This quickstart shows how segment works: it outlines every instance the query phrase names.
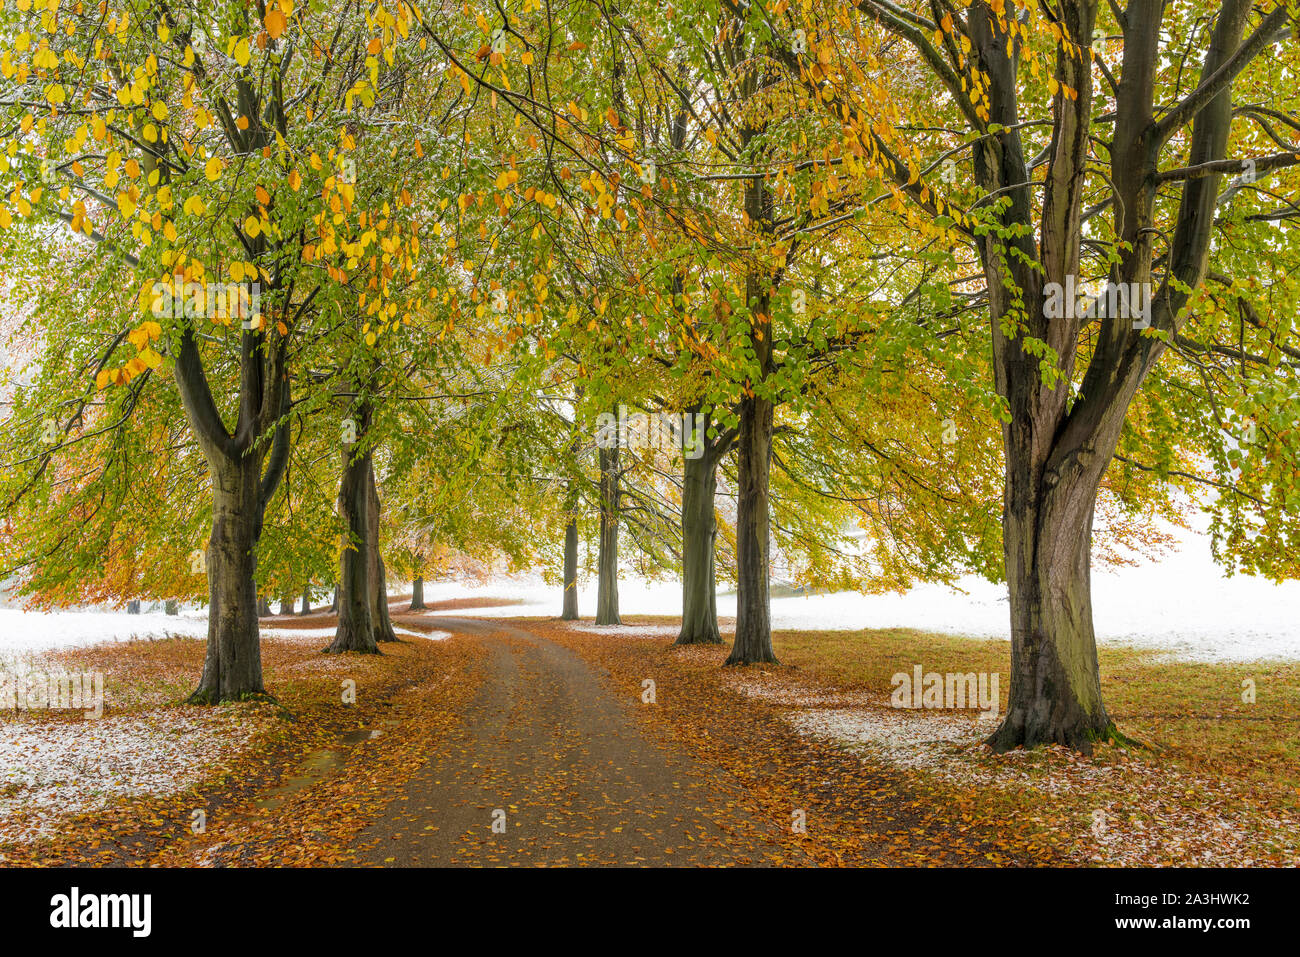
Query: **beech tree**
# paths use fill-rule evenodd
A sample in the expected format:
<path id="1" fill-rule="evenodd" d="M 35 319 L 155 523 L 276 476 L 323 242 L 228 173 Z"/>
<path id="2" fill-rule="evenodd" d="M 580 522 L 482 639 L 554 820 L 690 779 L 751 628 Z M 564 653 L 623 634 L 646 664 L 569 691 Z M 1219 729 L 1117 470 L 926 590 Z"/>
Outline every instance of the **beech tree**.
<path id="1" fill-rule="evenodd" d="M 1252 293 L 1246 276 L 1222 275 L 1217 266 L 1226 246 L 1244 242 L 1256 250 L 1293 248 L 1280 229 L 1295 180 L 1278 177 L 1274 193 L 1261 181 L 1296 164 L 1291 86 L 1277 79 L 1296 66 L 1295 17 L 1286 4 L 1228 0 L 1171 7 L 1161 0 L 1134 0 L 1126 5 L 1073 0 L 1042 7 L 1021 2 L 895 3 L 859 0 L 851 7 L 863 36 L 886 37 L 901 51 L 925 95 L 910 98 L 898 88 L 901 71 L 882 70 L 876 46 L 832 43 L 842 9 L 818 8 L 804 21 L 769 19 L 781 58 L 843 130 L 844 145 L 877 170 L 894 206 L 911 221 L 952 228 L 952 244 L 974 250 L 989 302 L 994 381 L 1008 408 L 1001 439 L 1006 466 L 1003 518 L 1005 571 L 1011 595 L 1012 668 L 1008 712 L 989 742 L 998 750 L 1056 742 L 1090 753 L 1095 741 L 1120 738 L 1101 698 L 1089 582 L 1093 521 L 1099 486 L 1126 436 L 1131 408 L 1161 360 L 1194 364 L 1227 351 L 1241 355 L 1244 378 L 1290 382 L 1290 323 Z M 1256 347 L 1226 341 L 1207 280 L 1244 301 L 1240 330 Z M 1231 209 L 1246 196 L 1271 193 L 1273 202 L 1243 223 Z M 1294 445 L 1278 431 L 1264 438 L 1270 458 L 1294 462 Z M 1213 386 L 1175 400 L 1192 410 L 1214 405 Z M 1273 499 L 1279 505 L 1294 498 L 1288 476 Z M 1295 421 L 1294 391 L 1285 388 L 1285 421 Z M 1167 477 L 1171 469 L 1167 450 L 1162 463 L 1144 463 Z M 802 54 L 794 31 L 811 40 Z"/>

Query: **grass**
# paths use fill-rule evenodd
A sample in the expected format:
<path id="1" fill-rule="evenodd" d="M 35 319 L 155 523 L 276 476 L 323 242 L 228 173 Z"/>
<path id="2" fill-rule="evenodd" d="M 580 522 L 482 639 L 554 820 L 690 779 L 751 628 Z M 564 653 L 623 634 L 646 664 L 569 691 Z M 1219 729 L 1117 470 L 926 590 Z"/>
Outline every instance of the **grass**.
<path id="1" fill-rule="evenodd" d="M 1156 748 L 1162 756 L 1190 769 L 1239 776 L 1295 793 L 1300 784 L 1300 665 L 1293 662 L 1258 662 L 1247 664 L 1211 664 L 1173 661 L 1157 651 L 1104 645 L 1099 648 L 1103 697 L 1110 715 L 1124 733 Z M 892 675 L 921 663 L 928 672 L 1000 672 L 1001 705 L 1005 706 L 1009 682 L 1010 642 L 974 639 L 901 629 L 844 632 L 781 632 L 774 634 L 774 646 L 781 662 L 833 683 L 884 693 L 890 691 Z M 1255 681 L 1255 703 L 1243 702 L 1243 680 Z"/>

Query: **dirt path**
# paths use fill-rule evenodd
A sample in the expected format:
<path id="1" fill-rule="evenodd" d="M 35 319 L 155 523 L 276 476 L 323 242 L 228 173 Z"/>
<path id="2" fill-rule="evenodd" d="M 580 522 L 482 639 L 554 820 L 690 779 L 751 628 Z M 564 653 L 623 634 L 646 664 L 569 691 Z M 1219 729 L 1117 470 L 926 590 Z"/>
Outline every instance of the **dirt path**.
<path id="1" fill-rule="evenodd" d="M 467 713 L 462 727 L 394 798 L 381 818 L 360 834 L 355 846 L 358 862 L 393 866 L 609 864 L 620 865 L 712 865 L 760 863 L 764 848 L 744 847 L 756 860 L 727 845 L 723 822 L 738 820 L 742 812 L 723 802 L 684 756 L 668 753 L 641 730 L 629 710 L 640 703 L 618 701 L 582 659 L 552 642 L 512 625 L 478 620 L 419 616 L 394 616 L 403 626 L 441 629 L 487 642 L 491 650 L 484 686 Z"/>

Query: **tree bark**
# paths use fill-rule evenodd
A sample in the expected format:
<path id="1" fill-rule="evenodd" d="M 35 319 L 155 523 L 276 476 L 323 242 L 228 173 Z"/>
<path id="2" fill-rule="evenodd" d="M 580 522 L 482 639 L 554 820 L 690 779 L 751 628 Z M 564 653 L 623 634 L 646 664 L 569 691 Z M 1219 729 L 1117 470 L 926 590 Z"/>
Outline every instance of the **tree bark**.
<path id="1" fill-rule="evenodd" d="M 746 300 L 750 309 L 750 341 L 757 372 L 740 402 L 737 453 L 738 506 L 736 531 L 738 584 L 736 634 L 726 665 L 777 663 L 771 640 L 769 582 L 770 576 L 769 482 L 774 422 L 774 401 L 765 393 L 766 381 L 774 370 L 771 313 L 772 276 L 751 272 L 746 279 Z M 764 175 L 757 175 L 746 181 L 745 213 L 761 238 L 770 234 L 774 203 Z M 752 73 L 745 76 L 744 83 L 751 93 L 758 80 Z M 745 131 L 745 142 L 758 131 Z"/>
<path id="2" fill-rule="evenodd" d="M 374 551 L 376 582 L 372 595 L 372 619 L 376 642 L 394 642 L 398 640 L 392 626 L 389 605 L 389 598 L 386 581 L 386 566 L 377 549 Z"/>
<path id="3" fill-rule="evenodd" d="M 600 533 L 598 563 L 598 588 L 596 624 L 621 624 L 618 605 L 618 539 L 620 506 L 619 447 L 615 445 L 598 451 L 600 470 Z"/>
<path id="4" fill-rule="evenodd" d="M 166 615 L 175 616 L 179 614 L 179 602 L 175 599 L 168 599 L 165 603 L 164 610 Z"/>
<path id="5" fill-rule="evenodd" d="M 778 663 L 771 641 L 769 571 L 769 485 L 774 409 L 771 401 L 750 395 L 741 401 L 740 428 L 737 450 L 738 502 L 736 534 L 738 583 L 736 632 L 731 653 L 724 664 L 739 665 L 759 663 Z"/>
<path id="6" fill-rule="evenodd" d="M 207 550 L 207 568 L 209 583 L 209 627 L 205 663 L 199 685 L 189 700 L 194 703 L 217 703 L 265 693 L 260 656 L 256 585 L 256 548 L 261 529 L 260 456 L 247 456 L 241 461 L 227 464 L 213 473 L 214 502 L 213 527 Z"/>
<path id="7" fill-rule="evenodd" d="M 577 585 L 579 532 L 577 518 L 577 493 L 572 480 L 566 495 L 565 510 L 568 517 L 566 522 L 563 563 L 563 585 L 562 620 L 578 620 L 579 614 Z"/>
<path id="8" fill-rule="evenodd" d="M 303 590 L 301 608 L 299 614 L 303 616 L 311 615 L 312 611 L 311 607 L 312 595 L 312 589 L 308 584 Z"/>
<path id="9" fill-rule="evenodd" d="M 367 556 L 371 578 L 372 623 L 376 642 L 394 642 L 398 640 L 391 623 L 389 605 L 389 598 L 386 581 L 386 567 L 379 548 L 379 534 L 381 507 L 372 459 L 367 470 L 367 503 L 369 514 L 367 525 Z"/>
<path id="10" fill-rule="evenodd" d="M 563 586 L 562 620 L 579 620 L 577 580 L 578 548 L 578 526 L 576 518 L 571 516 L 565 526 Z"/>
<path id="11" fill-rule="evenodd" d="M 412 583 L 412 599 L 409 608 L 410 611 L 424 610 L 427 607 L 424 599 L 424 580 L 422 576 L 416 575 Z"/>
<path id="12" fill-rule="evenodd" d="M 257 617 L 270 617 L 273 613 L 269 600 L 264 596 L 260 596 L 257 600 Z"/>
<path id="13" fill-rule="evenodd" d="M 344 543 L 340 558 L 340 575 L 335 594 L 338 616 L 335 637 L 325 651 L 331 653 L 340 652 L 379 653 L 372 614 L 372 589 L 368 544 L 370 540 L 369 476 L 371 472 L 371 454 L 369 450 L 359 454 L 350 446 L 343 450 L 343 472 L 337 504 L 347 529 L 348 541 Z M 369 409 L 364 405 L 357 413 L 357 433 L 359 442 L 369 424 Z"/>
<path id="14" fill-rule="evenodd" d="M 290 597 L 281 598 L 279 616 L 290 616 L 294 614 L 294 599 Z"/>
<path id="15" fill-rule="evenodd" d="M 715 503 L 718 456 L 702 435 L 696 439 L 705 445 L 703 454 L 697 459 L 685 458 L 682 505 L 683 569 L 683 598 L 682 627 L 675 644 L 722 644 L 717 621 L 715 551 L 717 529 Z"/>
<path id="16" fill-rule="evenodd" d="M 137 615 L 141 614 L 141 603 L 139 599 L 128 600 L 126 609 L 128 614 Z"/>

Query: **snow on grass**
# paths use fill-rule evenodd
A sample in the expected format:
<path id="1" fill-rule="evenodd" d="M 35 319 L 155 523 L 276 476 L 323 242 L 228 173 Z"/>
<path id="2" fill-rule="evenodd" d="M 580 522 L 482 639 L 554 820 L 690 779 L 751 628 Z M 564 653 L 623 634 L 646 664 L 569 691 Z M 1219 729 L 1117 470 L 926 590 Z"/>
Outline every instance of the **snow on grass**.
<path id="1" fill-rule="evenodd" d="M 34 612 L 10 608 L 0 608 L 0 655 L 25 653 L 88 646 L 102 643 L 176 636 L 206 638 L 207 630 L 206 612 L 170 616 L 163 614 L 130 615 L 125 613 L 98 611 Z"/>
<path id="2" fill-rule="evenodd" d="M 1015 794 L 1071 795 L 1086 808 L 1073 827 L 1080 836 L 1070 850 L 1077 862 L 1118 866 L 1150 866 L 1161 863 L 1207 866 L 1250 866 L 1278 853 L 1293 866 L 1297 861 L 1297 823 L 1287 812 L 1259 814 L 1245 808 L 1232 781 L 1210 779 L 1140 757 L 1128 756 L 1118 763 L 1095 762 L 1058 747 L 996 755 L 982 742 L 998 723 L 975 712 L 892 708 L 887 696 L 802 684 L 772 671 L 727 676 L 729 689 L 779 705 L 781 718 L 802 735 L 823 740 L 867 760 L 926 775 L 949 786 L 969 790 L 993 789 Z"/>
<path id="3" fill-rule="evenodd" d="M 254 732 L 250 724 L 217 709 L 183 714 L 172 708 L 100 720 L 25 722 L 6 725 L 0 743 L 0 843 L 28 841 L 53 832 L 63 818 L 95 811 L 115 799 L 176 793 L 198 783 L 213 767 L 237 752 Z"/>
<path id="4" fill-rule="evenodd" d="M 616 635 L 626 637 L 660 638 L 665 637 L 675 638 L 682 629 L 676 625 L 630 624 L 608 625 L 600 625 L 589 622 L 571 621 L 562 623 L 567 630 L 583 634 Z"/>

